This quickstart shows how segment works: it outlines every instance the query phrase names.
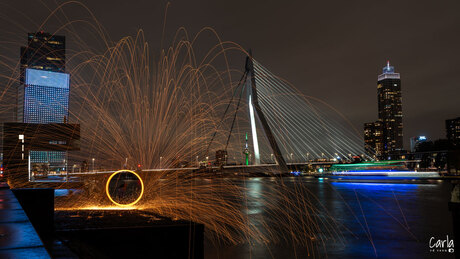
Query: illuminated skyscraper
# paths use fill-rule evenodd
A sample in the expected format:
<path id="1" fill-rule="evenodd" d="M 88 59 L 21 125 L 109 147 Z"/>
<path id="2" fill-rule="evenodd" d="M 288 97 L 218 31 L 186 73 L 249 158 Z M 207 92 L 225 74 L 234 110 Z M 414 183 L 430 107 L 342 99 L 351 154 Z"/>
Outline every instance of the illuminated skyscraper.
<path id="1" fill-rule="evenodd" d="M 387 156 L 402 150 L 403 148 L 403 142 L 402 103 L 400 74 L 395 72 L 394 67 L 390 65 L 389 60 L 383 69 L 383 73 L 378 76 L 377 88 L 378 96 L 378 119 L 382 122 L 383 140 L 383 155 Z"/>
<path id="2" fill-rule="evenodd" d="M 35 33 L 28 33 L 28 45 L 21 48 L 20 81 L 20 85 L 18 90 L 17 117 L 17 122 L 36 123 L 61 123 L 68 118 L 69 88 L 69 74 L 65 74 L 65 36 L 53 35 L 42 31 Z"/>
<path id="3" fill-rule="evenodd" d="M 383 69 L 383 73 L 378 76 L 377 88 L 378 98 L 378 121 L 364 124 L 364 134 L 365 148 L 370 155 L 375 155 L 379 158 L 383 159 L 387 159 L 393 155 L 398 155 L 403 149 L 402 99 L 401 92 L 401 85 L 400 74 L 395 72 L 394 68 L 388 61 L 386 66 Z"/>
<path id="4" fill-rule="evenodd" d="M 46 124 L 47 123 L 66 123 L 68 118 L 70 74 L 65 73 L 65 37 L 42 32 L 28 34 L 28 45 L 21 48 L 20 85 L 18 89 L 17 122 Z M 46 163 L 50 164 L 63 163 L 66 159 L 66 153 L 61 151 L 52 152 L 38 151 L 31 150 L 30 153 L 30 159 L 31 163 Z"/>

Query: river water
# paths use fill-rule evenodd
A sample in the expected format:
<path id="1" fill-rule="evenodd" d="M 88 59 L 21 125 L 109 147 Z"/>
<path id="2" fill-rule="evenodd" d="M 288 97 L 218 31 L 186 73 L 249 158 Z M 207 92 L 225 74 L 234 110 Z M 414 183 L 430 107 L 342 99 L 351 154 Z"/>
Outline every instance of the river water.
<path id="1" fill-rule="evenodd" d="M 325 258 L 454 258 L 454 254 L 447 251 L 430 251 L 429 240 L 444 240 L 448 237 L 453 240 L 452 215 L 448 208 L 452 183 L 445 181 L 386 183 L 342 182 L 319 178 L 306 177 L 284 178 L 285 185 L 294 187 L 299 184 L 306 189 L 304 193 L 298 192 L 294 195 L 312 195 L 316 197 L 316 206 L 323 206 L 323 213 L 328 213 L 337 223 L 336 229 L 340 234 L 342 242 L 335 240 L 326 241 L 318 248 L 313 251 L 286 241 L 281 241 L 276 243 L 264 244 L 215 245 L 208 241 L 205 242 L 205 258 L 304 258 L 308 257 Z M 266 212 L 266 207 L 270 202 L 270 196 L 258 195 L 271 184 L 270 178 L 248 178 L 233 181 L 246 187 L 248 208 L 251 212 L 249 217 L 272 217 L 273 215 Z"/>

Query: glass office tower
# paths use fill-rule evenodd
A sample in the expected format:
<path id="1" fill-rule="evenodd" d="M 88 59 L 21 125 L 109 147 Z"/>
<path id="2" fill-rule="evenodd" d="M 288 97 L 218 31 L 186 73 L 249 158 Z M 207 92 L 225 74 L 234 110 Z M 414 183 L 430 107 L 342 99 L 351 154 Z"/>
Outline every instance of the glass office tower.
<path id="1" fill-rule="evenodd" d="M 394 67 L 390 65 L 389 60 L 383 69 L 383 73 L 378 76 L 377 88 L 378 94 L 378 110 L 379 120 L 383 125 L 383 153 L 387 156 L 403 150 L 403 122 L 401 84 L 400 74 L 395 72 Z"/>
<path id="2" fill-rule="evenodd" d="M 49 34 L 42 31 L 28 34 L 28 42 L 27 46 L 21 48 L 20 85 L 18 90 L 17 111 L 17 121 L 27 123 L 38 123 L 42 124 L 53 123 L 67 123 L 69 114 L 70 74 L 65 73 L 65 37 L 63 36 Z M 36 170 L 33 168 L 44 168 L 37 171 L 55 172 L 66 171 L 67 152 L 58 151 L 35 151 L 31 150 L 29 156 L 30 170 Z"/>
<path id="3" fill-rule="evenodd" d="M 371 155 L 375 155 L 378 159 L 388 159 L 397 158 L 403 151 L 403 122 L 401 84 L 400 74 L 395 72 L 394 68 L 388 61 L 382 72 L 378 77 L 377 87 L 378 107 L 378 119 L 377 121 L 364 124 L 364 138 L 366 151 Z"/>

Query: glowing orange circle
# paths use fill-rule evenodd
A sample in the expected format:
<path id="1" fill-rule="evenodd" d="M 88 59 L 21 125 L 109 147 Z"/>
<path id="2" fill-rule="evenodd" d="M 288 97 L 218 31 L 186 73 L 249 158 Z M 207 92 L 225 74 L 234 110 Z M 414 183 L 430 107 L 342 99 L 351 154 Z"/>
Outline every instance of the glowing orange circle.
<path id="1" fill-rule="evenodd" d="M 144 186 L 143 182 L 141 178 L 136 172 L 129 170 L 120 170 L 115 172 L 108 178 L 106 186 L 106 192 L 107 196 L 111 202 L 118 206 L 123 207 L 127 207 L 135 205 L 142 197 L 144 192 Z M 118 203 L 115 201 L 113 199 L 110 195 L 109 192 L 109 184 L 112 178 L 116 175 L 123 172 L 128 172 L 134 174 L 139 180 L 141 184 L 141 192 L 138 198 L 133 202 L 128 204 L 124 204 Z"/>

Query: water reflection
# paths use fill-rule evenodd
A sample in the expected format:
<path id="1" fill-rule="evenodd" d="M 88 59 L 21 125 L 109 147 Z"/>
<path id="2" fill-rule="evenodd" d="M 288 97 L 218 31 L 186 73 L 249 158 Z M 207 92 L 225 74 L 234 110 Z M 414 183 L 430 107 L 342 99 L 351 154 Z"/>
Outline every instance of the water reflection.
<path id="1" fill-rule="evenodd" d="M 316 257 L 322 257 L 326 256 L 335 258 L 362 257 L 400 257 L 417 258 L 439 256 L 446 258 L 453 258 L 453 254 L 430 254 L 428 245 L 429 237 L 437 236 L 453 235 L 451 217 L 447 207 L 451 187 L 449 182 L 419 183 L 369 183 L 337 182 L 326 179 L 298 178 L 285 178 L 283 184 L 289 187 L 299 189 L 294 195 L 315 195 L 315 206 L 325 209 L 318 211 L 320 217 L 326 217 L 326 213 L 334 219 L 337 224 L 337 230 L 344 236 L 345 244 L 332 240 L 326 242 L 324 248 L 317 251 Z M 275 244 L 265 245 L 259 244 L 214 247 L 207 244 L 205 252 L 207 258 L 285 258 L 301 258 L 312 256 L 305 248 L 281 241 Z M 247 211 L 249 219 L 254 223 L 258 220 L 275 216 L 267 212 L 268 204 L 273 204 L 273 200 L 261 194 L 266 192 L 274 182 L 268 178 L 259 178 L 245 180 L 245 185 L 248 189 L 246 195 L 248 204 Z"/>

